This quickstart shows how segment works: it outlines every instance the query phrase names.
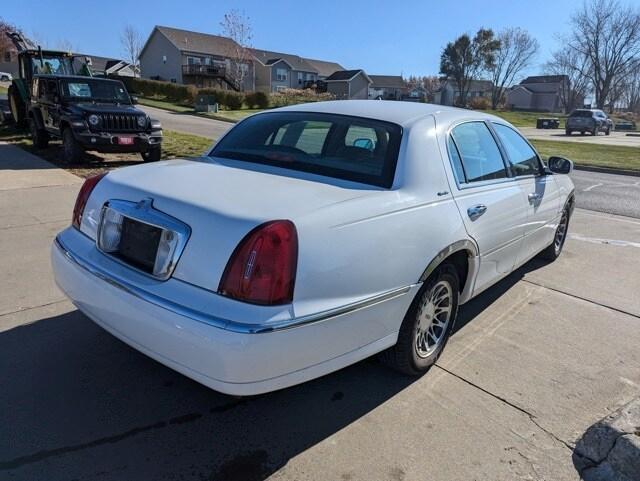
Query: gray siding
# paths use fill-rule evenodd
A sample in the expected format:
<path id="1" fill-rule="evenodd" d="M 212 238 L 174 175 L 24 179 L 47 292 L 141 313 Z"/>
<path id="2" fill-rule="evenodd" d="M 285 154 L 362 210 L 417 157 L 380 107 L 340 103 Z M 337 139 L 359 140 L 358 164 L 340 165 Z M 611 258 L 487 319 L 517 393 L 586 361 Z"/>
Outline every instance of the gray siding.
<path id="1" fill-rule="evenodd" d="M 142 78 L 160 77 L 161 80 L 169 81 L 174 77 L 178 83 L 182 83 L 182 54 L 163 34 L 155 29 L 139 59 L 140 63 L 141 74 Z M 166 55 L 166 62 L 162 59 Z"/>
<path id="2" fill-rule="evenodd" d="M 369 84 L 367 80 L 364 75 L 360 73 L 354 78 L 350 81 L 351 85 L 350 90 L 350 99 L 368 99 L 368 90 Z"/>
<path id="3" fill-rule="evenodd" d="M 327 91 L 335 96 L 339 100 L 348 99 L 349 89 L 349 85 L 347 81 L 332 81 L 327 83 Z"/>

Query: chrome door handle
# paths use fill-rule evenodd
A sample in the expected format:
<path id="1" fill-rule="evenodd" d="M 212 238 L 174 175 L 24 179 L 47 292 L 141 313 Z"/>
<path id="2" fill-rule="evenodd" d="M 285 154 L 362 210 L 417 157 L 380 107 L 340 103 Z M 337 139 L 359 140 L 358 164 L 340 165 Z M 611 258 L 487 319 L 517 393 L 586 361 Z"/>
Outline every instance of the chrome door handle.
<path id="1" fill-rule="evenodd" d="M 529 202 L 534 202 L 541 199 L 543 195 L 535 193 L 530 193 L 529 195 L 528 193 L 528 198 Z"/>
<path id="2" fill-rule="evenodd" d="M 479 204 L 472 207 L 469 207 L 467 210 L 468 215 L 471 220 L 474 221 L 484 214 L 486 212 L 487 208 L 484 204 Z"/>

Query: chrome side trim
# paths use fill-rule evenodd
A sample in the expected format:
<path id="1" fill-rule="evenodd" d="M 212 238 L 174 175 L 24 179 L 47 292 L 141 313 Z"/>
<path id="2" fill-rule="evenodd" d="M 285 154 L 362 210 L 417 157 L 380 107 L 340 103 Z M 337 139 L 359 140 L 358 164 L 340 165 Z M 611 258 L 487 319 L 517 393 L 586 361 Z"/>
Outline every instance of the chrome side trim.
<path id="1" fill-rule="evenodd" d="M 439 252 L 429 264 L 421 276 L 419 280 L 420 283 L 424 282 L 433 272 L 449 255 L 462 250 L 467 250 L 471 253 L 470 257 L 478 257 L 478 251 L 476 245 L 471 240 L 465 239 L 464 240 L 456 241 Z M 469 275 L 466 282 L 471 280 Z"/>
<path id="2" fill-rule="evenodd" d="M 341 306 L 305 316 L 268 323 L 243 323 L 215 316 L 172 301 L 159 296 L 121 279 L 116 279 L 105 270 L 70 251 L 58 236 L 54 242 L 59 251 L 70 261 L 79 267 L 114 287 L 123 291 L 132 296 L 181 316 L 221 329 L 237 333 L 248 334 L 260 334 L 289 329 L 324 321 L 387 301 L 402 296 L 419 284 L 414 284 L 392 290 L 358 301 Z"/>

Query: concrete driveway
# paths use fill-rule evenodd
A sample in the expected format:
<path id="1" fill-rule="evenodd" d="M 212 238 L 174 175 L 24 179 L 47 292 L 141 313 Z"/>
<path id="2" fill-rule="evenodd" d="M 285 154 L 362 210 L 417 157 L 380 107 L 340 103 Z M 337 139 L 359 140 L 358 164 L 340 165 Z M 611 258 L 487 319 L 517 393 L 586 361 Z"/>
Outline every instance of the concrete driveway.
<path id="1" fill-rule="evenodd" d="M 420 379 L 405 378 L 370 360 L 297 387 L 242 400 L 218 394 L 158 364 L 107 334 L 75 309 L 54 286 L 49 267 L 49 249 L 56 232 L 68 225 L 79 180 L 37 161 L 16 148 L 0 144 L 0 262 L 2 266 L 0 304 L 0 479 L 26 480 L 202 480 L 442 480 L 579 480 L 572 456 L 574 443 L 591 424 L 640 394 L 640 220 L 577 209 L 563 256 L 550 266 L 534 260 L 462 309 L 456 331 L 438 365 Z"/>
<path id="2" fill-rule="evenodd" d="M 519 127 L 519 129 L 528 139 L 542 140 L 565 141 L 583 143 L 593 143 L 603 145 L 640 147 L 640 136 L 629 136 L 624 132 L 618 132 L 614 131 L 608 136 L 601 133 L 596 136 L 592 136 L 588 134 L 582 135 L 578 133 L 574 133 L 570 136 L 566 135 L 563 129 L 537 129 L 533 127 Z"/>

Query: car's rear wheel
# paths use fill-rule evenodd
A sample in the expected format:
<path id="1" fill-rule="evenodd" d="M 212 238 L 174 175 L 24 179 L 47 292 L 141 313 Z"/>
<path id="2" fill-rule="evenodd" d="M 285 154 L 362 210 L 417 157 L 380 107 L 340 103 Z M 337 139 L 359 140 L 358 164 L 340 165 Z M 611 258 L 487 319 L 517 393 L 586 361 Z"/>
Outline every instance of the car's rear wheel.
<path id="1" fill-rule="evenodd" d="M 568 230 L 569 220 L 569 211 L 567 207 L 563 211 L 560 221 L 556 229 L 553 241 L 546 249 L 540 252 L 539 257 L 549 261 L 554 261 L 560 256 L 565 242 Z"/>
<path id="2" fill-rule="evenodd" d="M 565 132 L 566 135 L 569 136 L 572 134 L 572 131 L 568 129 L 566 129 Z"/>
<path id="3" fill-rule="evenodd" d="M 63 155 L 65 163 L 77 163 L 81 161 L 84 155 L 84 151 L 80 145 L 75 138 L 70 128 L 65 128 L 63 132 Z"/>
<path id="4" fill-rule="evenodd" d="M 605 130 L 605 135 L 608 136 L 610 135 L 611 127 L 607 127 L 606 132 Z"/>
<path id="5" fill-rule="evenodd" d="M 437 360 L 446 345 L 456 318 L 458 307 L 459 281 L 456 269 L 452 264 L 444 263 L 428 279 L 417 294 L 402 323 L 396 345 L 381 354 L 382 360 L 391 367 L 407 375 L 419 375 L 427 371 Z"/>
<path id="6" fill-rule="evenodd" d="M 39 128 L 35 119 L 31 118 L 29 120 L 29 126 L 32 140 L 33 144 L 36 149 L 45 149 L 48 145 L 49 137 L 47 133 L 44 129 Z"/>
<path id="7" fill-rule="evenodd" d="M 153 162 L 161 160 L 162 152 L 161 147 L 157 146 L 159 147 L 153 147 L 148 150 L 144 152 L 141 152 L 141 154 L 143 161 L 148 162 Z"/>

